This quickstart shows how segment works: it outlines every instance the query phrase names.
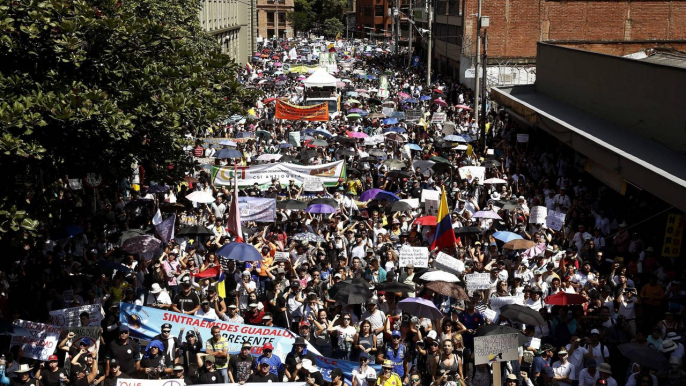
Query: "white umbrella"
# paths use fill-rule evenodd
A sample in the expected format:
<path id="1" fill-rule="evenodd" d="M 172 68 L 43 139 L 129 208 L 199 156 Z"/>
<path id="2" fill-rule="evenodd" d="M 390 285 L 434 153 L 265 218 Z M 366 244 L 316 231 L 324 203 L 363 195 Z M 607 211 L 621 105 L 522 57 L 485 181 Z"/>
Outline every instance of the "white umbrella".
<path id="1" fill-rule="evenodd" d="M 460 281 L 458 277 L 453 274 L 444 271 L 439 270 L 435 271 L 430 271 L 423 274 L 420 279 L 428 281 L 440 281 L 451 282 L 451 283 Z"/>
<path id="2" fill-rule="evenodd" d="M 507 181 L 502 179 L 496 178 L 490 178 L 485 180 L 484 179 L 483 183 L 488 184 L 506 184 L 507 182 Z"/>
<path id="3" fill-rule="evenodd" d="M 281 158 L 283 156 L 280 154 L 261 154 L 257 159 L 257 160 L 262 161 L 266 161 L 277 160 Z"/>
<path id="4" fill-rule="evenodd" d="M 212 193 L 203 191 L 195 191 L 186 196 L 186 197 L 189 201 L 201 203 L 210 203 L 214 202 L 215 198 L 213 197 Z"/>

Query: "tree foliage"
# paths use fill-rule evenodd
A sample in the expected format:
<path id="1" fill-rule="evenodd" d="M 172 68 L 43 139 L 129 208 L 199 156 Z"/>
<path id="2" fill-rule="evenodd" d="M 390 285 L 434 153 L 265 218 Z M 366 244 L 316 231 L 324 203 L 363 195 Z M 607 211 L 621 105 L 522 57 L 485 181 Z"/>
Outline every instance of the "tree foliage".
<path id="1" fill-rule="evenodd" d="M 341 21 L 337 18 L 329 18 L 324 21 L 323 26 L 323 32 L 326 37 L 334 37 L 338 34 L 343 31 L 345 27 Z"/>
<path id="2" fill-rule="evenodd" d="M 21 209 L 32 204 L 22 189 L 16 189 L 15 180 L 35 186 L 66 176 L 82 177 L 88 172 L 96 172 L 113 179 L 130 175 L 133 163 L 143 164 L 150 178 L 166 182 L 178 178 L 190 165 L 184 154 L 185 134 L 190 131 L 212 127 L 231 114 L 241 112 L 256 99 L 237 82 L 238 65 L 222 52 L 214 39 L 203 32 L 198 20 L 200 2 L 193 0 L 177 0 L 170 2 L 155 0 L 7 0 L 0 5 L 0 144 L 1 175 L 6 182 L 0 192 L 10 200 L 3 208 L 18 207 L 23 217 L 14 219 L 14 224 L 29 217 Z M 8 209 L 0 213 L 0 220 L 12 212 Z"/>

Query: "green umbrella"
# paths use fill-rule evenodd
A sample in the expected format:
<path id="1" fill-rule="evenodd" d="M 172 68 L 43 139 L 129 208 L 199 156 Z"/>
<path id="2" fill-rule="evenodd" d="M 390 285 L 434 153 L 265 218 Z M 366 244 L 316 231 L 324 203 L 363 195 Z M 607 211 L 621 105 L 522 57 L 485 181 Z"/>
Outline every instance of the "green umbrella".
<path id="1" fill-rule="evenodd" d="M 259 137 L 261 136 L 267 138 L 271 138 L 271 133 L 267 131 L 263 130 L 257 130 L 255 133 L 256 136 Z"/>
<path id="2" fill-rule="evenodd" d="M 361 117 L 361 115 L 356 113 L 351 114 L 347 115 L 347 118 L 352 119 L 360 119 Z"/>
<path id="3" fill-rule="evenodd" d="M 361 102 L 355 99 L 348 99 L 348 101 L 346 102 L 353 104 L 361 104 Z"/>
<path id="4" fill-rule="evenodd" d="M 434 156 L 433 156 L 429 159 L 436 162 L 438 162 L 450 164 L 450 161 L 442 157 Z"/>
<path id="5" fill-rule="evenodd" d="M 407 166 L 406 165 L 405 163 L 399 160 L 395 159 L 388 159 L 383 162 L 383 164 L 387 166 L 390 170 L 399 170 Z"/>

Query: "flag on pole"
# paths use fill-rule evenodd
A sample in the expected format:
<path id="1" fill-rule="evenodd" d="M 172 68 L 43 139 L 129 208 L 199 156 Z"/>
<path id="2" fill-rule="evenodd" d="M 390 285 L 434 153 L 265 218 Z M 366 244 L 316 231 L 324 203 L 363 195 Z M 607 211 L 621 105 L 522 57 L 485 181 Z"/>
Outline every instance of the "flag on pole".
<path id="1" fill-rule="evenodd" d="M 230 205 L 228 218 L 227 225 L 227 231 L 235 236 L 237 242 L 243 242 L 239 207 L 238 204 L 238 196 L 237 173 L 237 168 L 234 164 L 234 174 L 233 195 L 233 199 Z"/>
<path id="2" fill-rule="evenodd" d="M 433 250 L 437 248 L 454 247 L 457 240 L 456 239 L 449 212 L 446 195 L 445 188 L 442 187 L 441 199 L 436 218 L 437 225 L 434 239 L 431 245 L 430 249 Z"/>
<path id="3" fill-rule="evenodd" d="M 155 226 L 156 226 L 162 223 L 163 220 L 160 209 L 158 209 L 152 220 L 152 224 Z"/>

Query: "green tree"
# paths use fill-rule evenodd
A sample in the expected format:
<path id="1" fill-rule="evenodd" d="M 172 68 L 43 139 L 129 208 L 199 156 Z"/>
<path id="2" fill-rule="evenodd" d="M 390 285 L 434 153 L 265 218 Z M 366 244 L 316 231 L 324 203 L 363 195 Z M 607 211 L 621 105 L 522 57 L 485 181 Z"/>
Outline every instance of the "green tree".
<path id="1" fill-rule="evenodd" d="M 323 23 L 323 32 L 325 36 L 330 37 L 335 37 L 339 33 L 343 31 L 345 27 L 341 21 L 337 18 L 328 18 Z"/>
<path id="2" fill-rule="evenodd" d="M 27 198 L 26 189 L 18 189 L 15 180 L 40 192 L 54 181 L 65 176 L 82 177 L 88 172 L 96 172 L 111 180 L 129 176 L 134 163 L 144 165 L 149 178 L 164 182 L 177 181 L 192 165 L 184 154 L 185 134 L 194 130 L 212 128 L 232 113 L 243 112 L 257 97 L 242 87 L 236 78 L 240 67 L 221 51 L 215 40 L 204 33 L 197 18 L 201 3 L 194 0 L 8 0 L 0 4 L 0 149 L 1 176 L 7 183 L 0 185 L 0 194 L 8 200 L 0 206 L 0 225 L 3 231 L 20 229 L 29 218 L 45 219 L 53 214 Z"/>

